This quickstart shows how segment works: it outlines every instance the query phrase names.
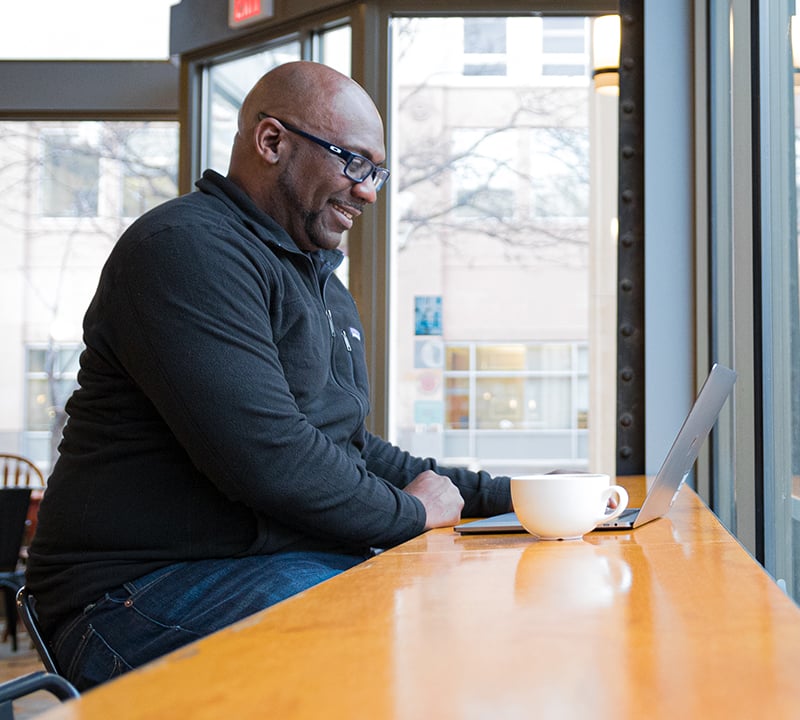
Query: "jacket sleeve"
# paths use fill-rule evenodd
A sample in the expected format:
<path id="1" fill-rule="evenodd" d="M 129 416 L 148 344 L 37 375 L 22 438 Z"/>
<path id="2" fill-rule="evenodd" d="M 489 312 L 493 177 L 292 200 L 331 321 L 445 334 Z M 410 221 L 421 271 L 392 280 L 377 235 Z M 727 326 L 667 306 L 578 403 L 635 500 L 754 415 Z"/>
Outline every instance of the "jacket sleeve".
<path id="1" fill-rule="evenodd" d="M 463 517 L 480 517 L 504 513 L 511 511 L 510 479 L 504 476 L 492 477 L 486 471 L 473 472 L 463 468 L 455 468 L 441 467 L 435 459 L 415 457 L 377 436 L 367 433 L 364 454 L 368 469 L 400 488 L 406 487 L 417 475 L 428 469 L 450 478 L 459 489 L 464 500 Z"/>

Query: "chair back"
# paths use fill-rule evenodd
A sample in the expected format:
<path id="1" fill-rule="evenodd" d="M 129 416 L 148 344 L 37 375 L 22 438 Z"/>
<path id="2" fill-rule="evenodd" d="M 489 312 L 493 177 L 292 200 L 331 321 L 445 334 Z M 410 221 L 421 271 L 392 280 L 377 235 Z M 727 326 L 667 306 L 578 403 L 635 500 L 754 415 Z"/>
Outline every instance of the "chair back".
<path id="1" fill-rule="evenodd" d="M 14 571 L 18 563 L 30 500 L 31 492 L 30 487 L 7 487 L 0 489 L 0 571 Z"/>
<path id="2" fill-rule="evenodd" d="M 36 671 L 0 684 L 0 720 L 15 720 L 13 702 L 39 691 L 46 691 L 51 693 L 62 702 L 75 698 L 80 697 L 78 690 L 68 681 L 63 677 L 40 671 Z"/>
<path id="3" fill-rule="evenodd" d="M 46 670 L 50 673 L 61 675 L 55 658 L 47 645 L 41 632 L 35 606 L 35 599 L 28 591 L 24 584 L 18 591 L 16 597 L 16 605 L 18 613 L 29 635 Z"/>
<path id="4" fill-rule="evenodd" d="M 20 487 L 43 488 L 45 484 L 43 474 L 33 462 L 25 457 L 13 454 L 0 453 L 0 488 L 7 487 Z"/>

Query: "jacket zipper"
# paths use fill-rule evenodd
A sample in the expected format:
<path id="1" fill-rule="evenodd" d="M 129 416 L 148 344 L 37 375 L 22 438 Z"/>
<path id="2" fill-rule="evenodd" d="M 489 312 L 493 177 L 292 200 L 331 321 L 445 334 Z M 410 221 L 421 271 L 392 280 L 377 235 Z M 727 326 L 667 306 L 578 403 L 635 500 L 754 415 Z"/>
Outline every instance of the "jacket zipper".
<path id="1" fill-rule="evenodd" d="M 327 306 L 325 298 L 325 289 L 330 275 L 326 275 L 322 280 L 320 288 L 320 294 L 332 341 L 331 352 L 331 374 L 335 382 L 353 397 L 359 409 L 360 419 L 356 428 L 350 436 L 351 441 L 366 418 L 366 408 L 359 394 L 342 383 L 336 376 L 336 367 L 333 357 L 335 350 L 336 335 L 337 335 L 331 311 Z M 352 354 L 352 347 L 347 337 L 345 329 L 342 329 L 341 333 L 347 352 Z M 315 275 L 319 278 L 315 267 L 312 260 L 312 269 Z"/>

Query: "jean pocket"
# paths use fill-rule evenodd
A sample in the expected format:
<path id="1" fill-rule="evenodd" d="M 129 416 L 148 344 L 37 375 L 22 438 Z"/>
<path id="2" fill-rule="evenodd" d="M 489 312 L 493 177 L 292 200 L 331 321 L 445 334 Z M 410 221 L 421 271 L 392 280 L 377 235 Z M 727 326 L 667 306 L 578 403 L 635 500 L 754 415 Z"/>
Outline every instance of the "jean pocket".
<path id="1" fill-rule="evenodd" d="M 83 691 L 109 680 L 128 671 L 133 668 L 123 658 L 90 623 L 80 639 L 79 644 L 66 669 L 66 675 L 71 680 L 78 690 Z"/>
<path id="2" fill-rule="evenodd" d="M 126 591 L 117 591 L 108 594 L 97 603 L 89 607 L 54 637 L 53 649 L 60 664 L 68 678 L 81 691 L 104 682 L 146 663 L 196 639 L 198 634 L 174 627 L 166 626 L 143 615 L 137 610 Z"/>

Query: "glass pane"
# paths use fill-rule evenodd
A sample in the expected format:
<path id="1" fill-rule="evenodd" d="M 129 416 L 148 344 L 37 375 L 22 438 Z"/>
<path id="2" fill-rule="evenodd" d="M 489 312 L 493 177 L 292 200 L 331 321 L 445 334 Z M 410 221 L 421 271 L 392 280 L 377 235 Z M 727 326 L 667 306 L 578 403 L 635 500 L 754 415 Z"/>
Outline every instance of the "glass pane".
<path id="1" fill-rule="evenodd" d="M 507 74 L 507 64 L 506 60 L 507 46 L 507 28 L 506 19 L 502 17 L 470 17 L 463 19 L 463 75 L 468 76 L 503 76 Z"/>
<path id="2" fill-rule="evenodd" d="M 386 186 L 391 195 L 391 344 L 390 437 L 411 452 L 461 460 L 467 456 L 490 471 L 545 469 L 549 463 L 572 458 L 574 468 L 588 467 L 584 429 L 588 427 L 589 135 L 591 91 L 585 65 L 586 19 L 519 17 L 408 17 L 392 19 L 392 181 Z M 441 369 L 417 367 L 407 349 L 428 330 L 419 322 L 420 298 L 439 307 L 438 332 L 445 346 L 445 361 Z M 579 64 L 581 75 L 543 75 L 545 29 L 562 54 L 547 59 Z M 443 429 L 415 424 L 416 407 L 430 408 L 437 399 L 445 405 Z M 469 77 L 465 67 L 496 64 L 501 51 L 503 77 Z M 422 391 L 421 376 L 435 371 L 444 375 L 439 394 Z"/>
<path id="3" fill-rule="evenodd" d="M 139 126 L 120 125 L 114 140 L 116 146 L 115 153 L 128 158 L 123 168 L 122 185 L 122 214 L 126 217 L 135 218 L 164 201 L 175 196 L 177 190 L 173 180 L 177 175 L 177 157 L 174 152 L 176 139 L 174 127 L 154 123 L 143 127 Z"/>
<path id="4" fill-rule="evenodd" d="M 63 377 L 52 381 L 52 399 L 54 412 L 62 411 L 68 399 L 77 386 L 77 382 L 76 378 L 67 378 Z"/>
<path id="5" fill-rule="evenodd" d="M 454 371 L 466 371 L 470 369 L 470 354 L 468 346 L 449 345 L 446 350 L 446 369 Z"/>
<path id="6" fill-rule="evenodd" d="M 51 122 L 0 121 L 0 239 L 0 322 L 4 329 L 4 352 L 0 354 L 0 373 L 13 391 L 0 393 L 0 415 L 5 419 L 0 438 L 3 447 L 20 451 L 28 448 L 40 453 L 32 458 L 46 471 L 51 465 L 49 433 L 60 433 L 64 402 L 75 381 L 82 336 L 82 319 L 97 285 L 100 270 L 116 240 L 131 222 L 125 213 L 142 210 L 177 193 L 178 124 L 174 122 L 119 121 L 111 122 L 55 120 Z M 129 180 L 140 183 L 133 201 Z"/>
<path id="7" fill-rule="evenodd" d="M 525 347 L 517 345 L 504 346 L 494 345 L 482 346 L 476 349 L 477 366 L 477 370 L 521 370 L 525 369 Z"/>
<path id="8" fill-rule="evenodd" d="M 541 429 L 562 429 L 575 427 L 570 378 L 535 378 L 527 381 L 525 388 L 525 421 L 526 427 Z"/>
<path id="9" fill-rule="evenodd" d="M 457 460 L 451 463 L 459 466 L 464 465 L 470 466 L 471 451 L 468 434 L 460 432 L 446 432 L 444 436 L 444 442 L 442 447 L 443 455 L 449 458 L 457 458 L 462 459 L 461 463 Z M 466 463 L 462 460 L 467 457 Z"/>
<path id="10" fill-rule="evenodd" d="M 448 378 L 446 382 L 446 428 L 451 429 L 468 429 L 470 424 L 469 397 L 469 381 L 465 378 Z"/>
<path id="11" fill-rule="evenodd" d="M 455 128 L 452 135 L 453 149 L 453 177 L 456 187 L 454 211 L 459 218 L 477 220 L 486 217 L 513 220 L 516 209 L 514 188 L 518 183 L 513 171 L 514 161 L 513 150 L 516 145 L 510 131 L 496 132 L 491 128 L 472 129 Z"/>
<path id="12" fill-rule="evenodd" d="M 584 373 L 588 372 L 589 364 L 589 355 L 587 347 L 579 347 L 578 350 L 578 370 Z"/>
<path id="13" fill-rule="evenodd" d="M 763 426 L 764 565 L 796 601 L 800 601 L 800 281 L 800 236 L 797 205 L 800 194 L 800 168 L 797 161 L 800 141 L 800 47 L 796 46 L 798 24 L 794 3 L 778 2 L 760 7 L 760 36 L 770 49 L 762 68 L 762 114 L 764 125 L 769 127 L 770 140 L 763 143 L 762 153 L 770 160 L 760 178 L 762 203 L 762 262 L 758 267 L 762 288 L 760 299 L 764 319 L 761 329 L 764 421 Z M 791 182 L 784 184 L 786 165 L 793 175 Z"/>
<path id="14" fill-rule="evenodd" d="M 543 29 L 543 40 L 542 44 L 544 53 L 555 53 L 559 54 L 568 53 L 581 55 L 586 52 L 587 40 L 584 31 L 585 19 L 570 17 L 546 17 L 542 19 Z"/>
<path id="15" fill-rule="evenodd" d="M 27 411 L 27 430 L 49 430 L 51 417 L 51 406 L 48 382 L 46 379 L 32 379 L 28 382 L 27 395 L 28 404 Z"/>
<path id="16" fill-rule="evenodd" d="M 58 364 L 59 372 L 63 375 L 77 375 L 79 367 L 79 360 L 82 347 L 75 348 L 63 349 L 58 351 Z"/>
<path id="17" fill-rule="evenodd" d="M 800 598 L 800 333 L 800 291 L 798 287 L 798 205 L 800 186 L 797 153 L 800 134 L 797 66 L 792 67 L 791 26 L 795 2 L 759 3 L 757 19 L 745 2 L 725 8 L 710 4 L 710 155 L 712 255 L 712 348 L 718 361 L 734 366 L 739 374 L 734 403 L 728 402 L 716 427 L 712 449 L 714 481 L 711 496 L 717 514 L 796 601 Z M 751 213 L 757 220 L 759 253 L 749 256 L 752 234 L 740 228 Z M 758 106 L 758 132 L 752 139 L 752 146 L 734 140 L 752 133 L 750 107 Z M 735 79 L 754 65 L 759 79 L 743 86 Z M 751 328 L 755 331 L 756 347 L 739 341 Z"/>
<path id="18" fill-rule="evenodd" d="M 790 420 L 791 455 L 789 459 L 791 480 L 786 482 L 782 489 L 790 488 L 792 509 L 791 518 L 790 553 L 793 565 L 793 586 L 789 590 L 796 602 L 800 603 L 800 219 L 800 213 L 797 209 L 800 201 L 800 164 L 797 160 L 800 156 L 800 86 L 800 75 L 795 69 L 794 76 L 793 114 L 795 158 L 795 183 L 793 189 L 795 196 L 793 221 L 796 232 L 789 245 L 789 260 L 787 273 L 788 317 L 790 387 L 787 393 L 780 393 L 781 396 L 790 398 L 788 412 Z M 797 60 L 800 64 L 800 47 Z"/>
<path id="19" fill-rule="evenodd" d="M 87 132 L 67 131 L 44 135 L 42 139 L 41 193 L 42 201 L 42 215 L 54 217 L 96 217 L 98 213 L 99 176 L 100 170 L 99 137 L 96 124 L 91 124 L 82 128 Z"/>
<path id="20" fill-rule="evenodd" d="M 561 32 L 578 33 L 582 32 L 585 23 L 585 19 L 581 17 L 573 17 L 569 16 L 557 17 L 548 17 L 542 17 L 543 29 L 545 36 L 549 36 L 555 33 Z"/>
<path id="21" fill-rule="evenodd" d="M 531 179 L 534 196 L 532 200 L 532 213 L 541 218 L 587 218 L 589 197 L 588 176 L 588 163 L 589 153 L 588 128 L 568 128 L 550 127 L 531 130 Z M 553 73 L 552 66 L 543 68 L 543 74 L 567 75 L 584 74 L 581 67 L 576 74 L 574 68 Z"/>
<path id="22" fill-rule="evenodd" d="M 476 386 L 476 406 L 477 426 L 481 429 L 491 429 L 498 428 L 509 429 L 522 427 L 525 415 L 524 380 L 517 378 L 477 379 Z"/>
<path id="23" fill-rule="evenodd" d="M 588 378 L 582 377 L 577 380 L 576 417 L 575 415 L 576 426 L 580 429 L 588 429 L 589 388 Z"/>
<path id="24" fill-rule="evenodd" d="M 207 70 L 208 91 L 204 100 L 206 129 L 203 144 L 204 156 L 202 160 L 203 167 L 213 169 L 222 174 L 226 174 L 230 157 L 231 145 L 237 130 L 238 111 L 245 96 L 261 76 L 278 65 L 288 62 L 301 59 L 300 42 L 291 41 L 284 44 L 231 60 L 212 64 Z"/>
<path id="25" fill-rule="evenodd" d="M 571 368 L 572 362 L 572 347 L 568 345 L 558 344 L 541 345 L 531 346 L 526 349 L 526 367 L 531 370 L 566 370 Z M 584 356 L 586 355 L 585 348 L 581 348 Z M 587 368 L 583 368 L 584 372 Z"/>
<path id="26" fill-rule="evenodd" d="M 543 65 L 542 70 L 542 74 L 545 76 L 582 76 L 585 72 L 585 66 L 583 65 L 562 63 L 560 64 L 548 63 Z"/>
<path id="27" fill-rule="evenodd" d="M 710 181 L 711 201 L 709 211 L 711 222 L 709 261 L 713 269 L 710 284 L 710 303 L 713 309 L 712 357 L 731 367 L 737 368 L 733 330 L 735 325 L 733 298 L 734 249 L 731 240 L 734 235 L 734 187 L 732 174 L 734 149 L 732 121 L 734 116 L 731 106 L 733 73 L 731 66 L 733 55 L 730 13 L 720 6 L 711 6 L 709 15 L 710 83 L 709 95 L 710 157 Z M 723 409 L 717 424 L 715 442 L 710 448 L 713 458 L 713 475 L 711 479 L 714 512 L 732 532 L 736 533 L 737 517 L 735 420 L 733 402 Z"/>
<path id="28" fill-rule="evenodd" d="M 548 53 L 555 53 L 559 54 L 566 53 L 575 53 L 579 54 L 584 52 L 584 41 L 581 36 L 555 35 L 550 35 L 544 38 L 543 47 L 544 51 Z"/>
<path id="29" fill-rule="evenodd" d="M 319 56 L 317 60 L 333 68 L 346 75 L 351 76 L 351 57 L 352 33 L 350 25 L 345 25 L 322 32 L 319 36 Z"/>
<path id="30" fill-rule="evenodd" d="M 348 76 L 352 74 L 351 64 L 352 50 L 352 30 L 349 24 L 322 31 L 318 36 L 318 55 L 314 59 L 331 67 Z M 349 262 L 348 249 L 349 233 L 345 232 L 339 248 L 345 256 L 343 261 L 336 270 L 336 274 L 346 286 L 349 282 Z"/>
<path id="31" fill-rule="evenodd" d="M 28 353 L 28 373 L 42 373 L 46 371 L 45 365 L 47 354 L 46 350 L 42 349 L 31 349 Z"/>
<path id="32" fill-rule="evenodd" d="M 464 53 L 485 53 L 504 54 L 506 50 L 506 18 L 464 18 Z"/>
<path id="33" fill-rule="evenodd" d="M 26 434 L 23 440 L 22 455 L 29 458 L 46 458 L 50 456 L 52 443 L 51 438 L 51 433 L 47 431 L 31 432 Z M 36 463 L 43 472 L 47 471 L 47 464 L 40 461 Z"/>
<path id="34" fill-rule="evenodd" d="M 507 66 L 505 62 L 487 61 L 489 62 L 465 62 L 463 72 L 464 76 L 504 76 L 507 72 Z"/>
<path id="35" fill-rule="evenodd" d="M 586 22 L 585 18 L 577 17 L 544 17 L 542 21 L 543 34 L 542 45 L 543 54 L 541 71 L 543 76 L 552 77 L 566 77 L 573 76 L 580 77 L 586 74 L 588 61 L 588 38 L 585 30 Z"/>

